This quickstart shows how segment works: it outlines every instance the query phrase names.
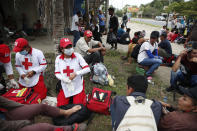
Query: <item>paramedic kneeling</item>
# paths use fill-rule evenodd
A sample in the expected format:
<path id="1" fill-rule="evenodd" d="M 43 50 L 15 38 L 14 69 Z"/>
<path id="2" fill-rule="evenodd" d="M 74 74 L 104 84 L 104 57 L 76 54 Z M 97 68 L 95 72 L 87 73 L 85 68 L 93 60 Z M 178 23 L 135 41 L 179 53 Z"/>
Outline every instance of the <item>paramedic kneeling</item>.
<path id="1" fill-rule="evenodd" d="M 158 102 L 154 100 L 150 100 L 146 99 L 146 91 L 148 87 L 148 85 L 146 77 L 139 75 L 135 75 L 130 77 L 127 79 L 127 96 L 119 96 L 115 97 L 110 108 L 111 109 L 112 127 L 114 131 L 133 130 L 144 131 L 150 131 L 157 130 L 157 125 L 160 119 L 162 108 L 161 103 Z"/>

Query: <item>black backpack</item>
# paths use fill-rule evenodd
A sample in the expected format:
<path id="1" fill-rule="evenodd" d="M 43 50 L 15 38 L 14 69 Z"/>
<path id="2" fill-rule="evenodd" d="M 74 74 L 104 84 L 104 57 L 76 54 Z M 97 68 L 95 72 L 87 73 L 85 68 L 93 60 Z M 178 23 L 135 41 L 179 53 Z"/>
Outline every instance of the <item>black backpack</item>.
<path id="1" fill-rule="evenodd" d="M 82 108 L 78 111 L 74 113 L 69 117 L 67 118 L 63 116 L 61 116 L 53 118 L 53 122 L 56 126 L 60 126 L 71 125 L 75 123 L 80 123 L 86 120 L 90 117 L 92 112 L 89 110 L 82 104 L 67 104 L 69 105 L 61 106 L 59 108 L 67 110 L 65 109 L 69 109 L 76 105 L 81 105 Z"/>
<path id="2" fill-rule="evenodd" d="M 140 44 L 137 44 L 134 48 L 131 54 L 131 57 L 135 59 L 137 59 L 141 46 Z"/>

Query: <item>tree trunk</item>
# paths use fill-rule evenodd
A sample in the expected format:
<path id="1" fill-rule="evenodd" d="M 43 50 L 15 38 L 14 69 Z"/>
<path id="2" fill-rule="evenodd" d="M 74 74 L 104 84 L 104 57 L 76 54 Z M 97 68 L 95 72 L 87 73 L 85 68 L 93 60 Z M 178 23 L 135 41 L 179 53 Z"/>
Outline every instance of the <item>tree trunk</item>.
<path id="1" fill-rule="evenodd" d="M 53 41 L 55 48 L 55 53 L 57 56 L 58 52 L 58 48 L 60 40 L 60 39 L 64 37 L 64 29 L 65 25 L 64 18 L 64 10 L 63 6 L 64 4 L 64 0 L 54 0 L 53 3 L 54 1 L 53 6 L 54 6 L 53 9 L 53 33 L 52 35 Z"/>

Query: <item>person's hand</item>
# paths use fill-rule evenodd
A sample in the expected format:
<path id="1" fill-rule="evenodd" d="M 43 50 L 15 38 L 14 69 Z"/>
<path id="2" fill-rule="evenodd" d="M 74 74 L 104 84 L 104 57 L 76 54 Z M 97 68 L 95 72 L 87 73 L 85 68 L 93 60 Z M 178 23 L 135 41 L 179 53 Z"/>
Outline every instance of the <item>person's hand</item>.
<path id="1" fill-rule="evenodd" d="M 69 78 L 71 80 L 72 80 L 76 77 L 76 73 L 72 73 Z"/>
<path id="2" fill-rule="evenodd" d="M 106 50 L 102 50 L 101 52 L 102 56 L 105 56 L 106 52 Z"/>
<path id="3" fill-rule="evenodd" d="M 62 81 L 65 83 L 70 83 L 72 81 L 70 79 L 66 77 L 67 78 L 63 78 Z"/>
<path id="4" fill-rule="evenodd" d="M 187 54 L 187 52 L 188 51 L 185 50 L 181 51 L 181 52 L 179 56 L 181 57 Z"/>
<path id="5" fill-rule="evenodd" d="M 19 89 L 19 86 L 17 82 L 13 79 L 10 80 L 11 86 L 15 89 Z"/>
<path id="6" fill-rule="evenodd" d="M 161 105 L 165 107 L 171 107 L 171 105 L 164 102 L 160 101 Z"/>
<path id="7" fill-rule="evenodd" d="M 23 80 L 26 76 L 26 74 L 22 74 L 21 77 Z"/>
<path id="8" fill-rule="evenodd" d="M 189 60 L 192 62 L 197 63 L 197 58 L 195 57 L 194 57 Z"/>
<path id="9" fill-rule="evenodd" d="M 35 73 L 35 71 L 31 71 L 27 73 L 27 77 L 29 77 L 29 78 L 33 76 Z"/>

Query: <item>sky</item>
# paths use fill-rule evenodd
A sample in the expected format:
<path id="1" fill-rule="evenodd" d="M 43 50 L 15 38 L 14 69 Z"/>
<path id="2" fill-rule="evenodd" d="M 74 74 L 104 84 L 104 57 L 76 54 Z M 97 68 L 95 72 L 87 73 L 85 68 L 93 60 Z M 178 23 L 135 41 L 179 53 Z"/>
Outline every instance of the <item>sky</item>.
<path id="1" fill-rule="evenodd" d="M 146 4 L 151 2 L 154 0 L 109 0 L 109 5 L 113 5 L 113 7 L 121 9 L 127 4 L 130 5 L 137 5 L 138 7 L 142 4 Z M 184 1 L 188 1 L 190 0 L 186 0 Z"/>

